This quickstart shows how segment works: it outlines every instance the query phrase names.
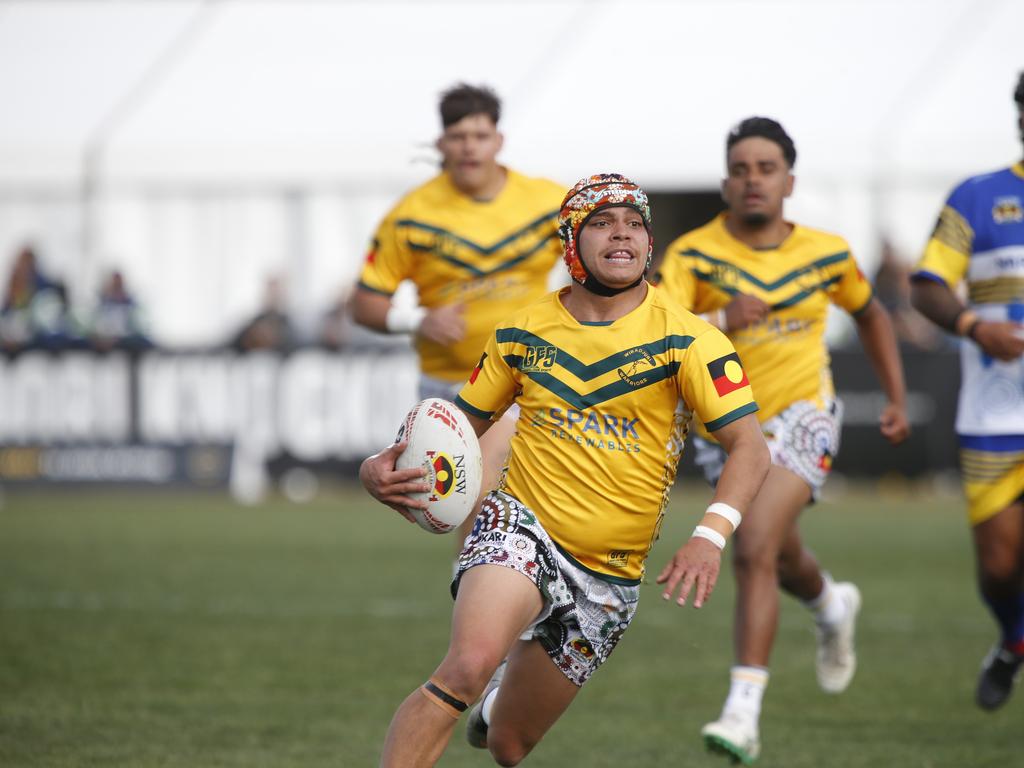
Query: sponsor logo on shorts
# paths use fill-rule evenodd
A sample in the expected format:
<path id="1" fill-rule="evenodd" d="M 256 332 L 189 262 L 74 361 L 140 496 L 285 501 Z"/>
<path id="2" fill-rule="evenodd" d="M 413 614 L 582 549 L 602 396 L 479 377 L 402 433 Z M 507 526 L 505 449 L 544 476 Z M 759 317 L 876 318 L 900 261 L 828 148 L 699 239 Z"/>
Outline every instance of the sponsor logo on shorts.
<path id="1" fill-rule="evenodd" d="M 475 539 L 476 543 L 496 543 L 503 542 L 506 536 L 505 532 L 498 530 L 492 530 L 476 535 Z"/>
<path id="2" fill-rule="evenodd" d="M 722 397 L 736 390 L 749 385 L 749 381 L 741 364 L 737 353 L 733 352 L 717 359 L 707 364 L 707 368 L 718 395 Z"/>
<path id="3" fill-rule="evenodd" d="M 524 372 L 541 372 L 549 370 L 554 366 L 557 354 L 557 348 L 554 346 L 528 346 L 525 351 L 522 361 L 520 365 L 520 370 Z"/>
<path id="4" fill-rule="evenodd" d="M 576 638 L 571 641 L 570 646 L 572 650 L 584 658 L 588 660 L 593 657 L 595 653 L 591 645 L 583 638 Z"/>

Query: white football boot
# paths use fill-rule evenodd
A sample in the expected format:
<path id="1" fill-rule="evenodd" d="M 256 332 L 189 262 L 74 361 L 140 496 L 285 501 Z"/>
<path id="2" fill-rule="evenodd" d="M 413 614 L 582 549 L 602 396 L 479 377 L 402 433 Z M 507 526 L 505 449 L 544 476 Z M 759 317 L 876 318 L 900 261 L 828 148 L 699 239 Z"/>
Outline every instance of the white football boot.
<path id="1" fill-rule="evenodd" d="M 719 720 L 706 724 L 700 732 L 708 750 L 722 754 L 730 758 L 734 763 L 739 762 L 750 766 L 760 754 L 760 743 L 757 721 L 751 717 L 724 711 Z"/>
<path id="2" fill-rule="evenodd" d="M 487 748 L 487 738 L 488 726 L 483 717 L 482 712 L 484 703 L 489 693 L 500 685 L 504 675 L 507 664 L 507 659 L 502 661 L 492 676 L 479 699 L 471 709 L 467 719 L 466 736 L 468 743 L 475 748 L 483 749 Z"/>
<path id="3" fill-rule="evenodd" d="M 816 669 L 818 684 L 823 691 L 834 694 L 842 693 L 849 685 L 856 670 L 857 661 L 854 643 L 856 620 L 862 603 L 860 591 L 854 584 L 847 582 L 833 584 L 835 598 L 843 600 L 846 609 L 843 619 L 835 625 L 816 624 L 817 642 Z"/>

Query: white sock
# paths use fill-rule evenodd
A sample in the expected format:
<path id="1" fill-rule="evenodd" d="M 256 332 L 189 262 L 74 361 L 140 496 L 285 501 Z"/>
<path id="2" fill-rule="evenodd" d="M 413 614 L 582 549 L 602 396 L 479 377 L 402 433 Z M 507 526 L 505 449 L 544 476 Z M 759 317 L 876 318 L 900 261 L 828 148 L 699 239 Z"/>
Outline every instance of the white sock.
<path id="1" fill-rule="evenodd" d="M 491 714 L 499 687 L 496 687 L 488 693 L 483 702 L 481 709 L 481 716 L 486 725 L 490 726 Z"/>
<path id="2" fill-rule="evenodd" d="M 829 574 L 823 572 L 823 587 L 821 593 L 815 598 L 803 603 L 814 615 L 815 621 L 820 624 L 832 626 L 839 623 L 844 617 L 846 613 L 846 605 L 835 592 L 833 580 Z"/>
<path id="3" fill-rule="evenodd" d="M 730 673 L 730 690 L 723 709 L 723 714 L 728 713 L 738 714 L 751 719 L 756 723 L 759 718 L 763 695 L 769 680 L 769 672 L 767 668 L 751 666 L 732 666 Z"/>

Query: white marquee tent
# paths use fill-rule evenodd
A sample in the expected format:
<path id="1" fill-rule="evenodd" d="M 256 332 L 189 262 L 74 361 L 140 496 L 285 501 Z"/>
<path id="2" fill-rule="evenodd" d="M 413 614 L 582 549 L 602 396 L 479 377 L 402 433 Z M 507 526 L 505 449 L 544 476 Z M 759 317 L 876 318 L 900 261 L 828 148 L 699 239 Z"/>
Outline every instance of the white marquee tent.
<path id="1" fill-rule="evenodd" d="M 257 306 L 266 276 L 286 272 L 293 306 L 306 325 L 353 281 L 374 223 L 402 191 L 435 172 L 436 95 L 457 80 L 491 83 L 505 99 L 506 163 L 566 183 L 597 170 L 619 170 L 657 191 L 714 189 L 721 175 L 723 135 L 733 122 L 752 113 L 778 117 L 795 137 L 800 155 L 791 217 L 846 235 L 869 270 L 884 236 L 909 258 L 922 244 L 945 194 L 958 177 L 1006 165 L 1022 156 L 1010 93 L 1024 62 L 1024 4 L 1018 0 L 895 0 L 463 1 L 166 0 L 155 2 L 0 2 L 0 270 L 23 241 L 36 242 L 46 268 L 66 278 L 78 305 L 86 306 L 104 267 L 120 266 L 149 310 L 157 339 L 174 345 L 217 342 Z"/>

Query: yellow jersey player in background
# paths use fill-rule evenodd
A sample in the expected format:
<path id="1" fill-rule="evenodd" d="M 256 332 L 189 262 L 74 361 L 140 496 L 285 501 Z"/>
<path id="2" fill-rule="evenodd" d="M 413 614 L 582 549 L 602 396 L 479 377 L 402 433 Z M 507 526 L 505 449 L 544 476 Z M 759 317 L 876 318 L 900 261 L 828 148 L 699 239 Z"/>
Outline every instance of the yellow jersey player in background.
<path id="1" fill-rule="evenodd" d="M 442 173 L 405 195 L 378 226 L 353 297 L 353 318 L 361 324 L 381 332 L 413 334 L 421 368 L 419 398 L 438 397 L 452 401 L 472 371 L 495 324 L 515 310 L 547 294 L 549 273 L 562 255 L 557 235 L 557 213 L 564 189 L 550 180 L 524 176 L 496 162 L 504 139 L 497 126 L 500 116 L 500 100 L 489 88 L 458 84 L 441 95 L 440 108 L 443 132 L 436 144 L 443 158 Z M 493 487 L 515 425 L 513 417 L 492 429 L 481 443 L 485 466 L 484 491 Z M 418 290 L 420 307 L 393 306 L 391 298 L 403 280 L 410 280 Z"/>
<path id="2" fill-rule="evenodd" d="M 985 710 L 994 710 L 1006 703 L 1024 661 L 1024 160 L 1011 167 L 965 180 L 950 194 L 912 279 L 913 306 L 936 324 L 965 338 L 961 346 L 961 382 L 956 427 L 959 438 L 961 469 L 975 548 L 980 593 L 1000 627 L 1001 637 L 984 660 L 976 691 L 976 703 Z M 1014 96 L 1018 112 L 1018 126 L 1024 142 L 1024 76 L 1022 72 Z M 966 307 L 952 290 L 966 280 L 968 301 Z"/>
<path id="3" fill-rule="evenodd" d="M 779 612 L 778 586 L 804 603 L 815 616 L 818 638 L 816 670 L 820 688 L 834 694 L 846 689 L 855 671 L 854 624 L 862 598 L 852 583 L 834 583 L 802 542 L 797 524 L 801 510 L 817 496 L 839 447 L 842 406 L 835 396 L 824 335 L 828 305 L 835 304 L 853 315 L 863 344 L 889 401 L 881 416 L 881 433 L 894 445 L 908 436 L 903 371 L 888 314 L 875 298 L 843 238 L 786 221 L 782 209 L 794 186 L 795 145 L 779 123 L 755 116 L 739 123 L 726 138 L 727 172 L 721 191 L 728 210 L 707 224 L 677 239 L 668 247 L 658 280 L 666 293 L 696 313 L 710 313 L 735 346 L 759 404 L 758 417 L 772 453 L 773 465 L 751 508 L 750 520 L 738 538 L 732 557 L 737 586 L 734 638 L 736 664 L 731 670 L 731 687 L 720 717 L 701 731 L 708 746 L 749 764 L 760 752 L 759 718 Z M 722 454 L 718 444 L 697 438 L 697 461 L 711 483 L 719 482 Z"/>
<path id="4" fill-rule="evenodd" d="M 519 421 L 499 488 L 487 496 L 463 549 L 452 590 L 456 596 L 449 652 L 425 684 L 406 699 L 391 721 L 381 766 L 415 768 L 436 764 L 449 740 L 458 716 L 477 700 L 469 716 L 467 735 L 473 746 L 486 747 L 501 766 L 518 765 L 568 707 L 586 680 L 610 655 L 635 613 L 646 556 L 657 536 L 691 414 L 730 452 L 712 504 L 689 539 L 659 575 L 664 597 L 683 605 L 692 590 L 695 608 L 710 595 L 719 571 L 720 553 L 765 476 L 771 459 L 753 412 L 757 409 L 731 344 L 720 331 L 666 299 L 644 279 L 651 257 L 650 212 L 645 192 L 621 175 L 604 174 L 581 180 L 565 197 L 560 214 L 560 231 L 573 284 L 506 318 L 490 335 L 478 366 L 455 400 L 482 435 L 513 402 L 520 406 Z M 364 461 L 359 475 L 371 495 L 409 517 L 406 507 L 418 505 L 404 494 L 424 488 L 421 469 L 394 470 L 395 459 L 405 447 L 399 443 Z"/>

